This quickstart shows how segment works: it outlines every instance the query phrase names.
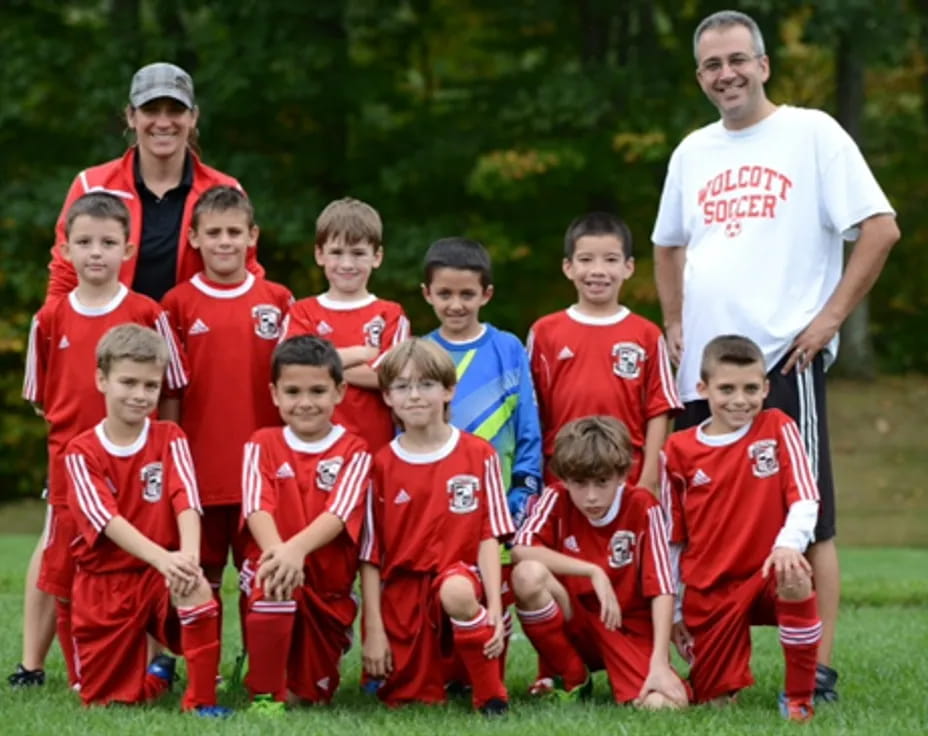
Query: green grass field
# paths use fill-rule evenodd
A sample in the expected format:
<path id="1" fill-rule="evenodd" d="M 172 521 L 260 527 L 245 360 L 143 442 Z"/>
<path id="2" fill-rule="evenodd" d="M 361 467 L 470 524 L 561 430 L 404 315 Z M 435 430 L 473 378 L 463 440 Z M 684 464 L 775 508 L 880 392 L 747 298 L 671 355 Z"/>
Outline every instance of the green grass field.
<path id="1" fill-rule="evenodd" d="M 240 712 L 226 722 L 210 722 L 177 713 L 177 694 L 148 707 L 115 707 L 85 710 L 65 687 L 62 662 L 56 648 L 48 663 L 49 680 L 43 690 L 11 691 L 0 685 L 4 734 L 13 734 L 241 734 L 429 734 L 572 734 L 739 734 L 793 733 L 797 727 L 804 733 L 875 734 L 924 734 L 928 729 L 928 657 L 928 550 L 864 548 L 843 550 L 845 593 L 835 663 L 841 673 L 841 704 L 820 709 L 815 722 L 806 728 L 779 721 L 774 698 L 781 686 L 782 658 L 774 629 L 756 629 L 754 665 L 757 684 L 743 693 L 736 706 L 720 710 L 704 707 L 671 713 L 647 713 L 612 705 L 603 673 L 597 675 L 594 699 L 588 704 L 555 705 L 530 701 L 524 693 L 535 671 L 531 645 L 517 634 L 510 651 L 507 680 L 512 697 L 512 711 L 505 719 L 485 720 L 460 701 L 438 708 L 409 708 L 397 712 L 387 711 L 372 697 L 362 695 L 358 690 L 359 654 L 356 648 L 345 657 L 342 687 L 332 707 L 292 711 L 278 721 Z M 19 658 L 22 572 L 35 537 L 24 535 L 3 535 L 0 544 L 0 663 L 10 669 Z M 235 653 L 236 621 L 225 622 L 224 666 L 228 668 Z M 243 693 L 223 695 L 223 702 L 236 708 L 245 705 Z M 235 611 L 232 575 L 225 586 L 229 611 Z"/>

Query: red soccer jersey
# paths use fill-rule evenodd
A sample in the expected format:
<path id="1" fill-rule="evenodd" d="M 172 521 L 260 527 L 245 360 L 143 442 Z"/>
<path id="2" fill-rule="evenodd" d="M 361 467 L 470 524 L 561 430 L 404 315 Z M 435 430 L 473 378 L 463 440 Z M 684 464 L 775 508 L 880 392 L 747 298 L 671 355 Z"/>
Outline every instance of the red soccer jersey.
<path id="1" fill-rule="evenodd" d="M 136 323 L 156 329 L 168 342 L 169 360 L 166 370 L 166 386 L 171 389 L 179 389 L 187 384 L 187 372 L 184 358 L 172 334 L 166 313 L 156 302 L 121 285 L 118 293 L 107 305 L 88 308 L 79 302 L 74 291 L 64 296 L 51 299 L 40 309 L 33 319 L 29 337 L 23 393 L 23 398 L 41 405 L 48 423 L 49 485 L 49 502 L 57 505 L 64 504 L 67 496 L 63 452 L 68 441 L 105 418 L 105 402 L 95 385 L 96 348 L 99 341 L 110 328 L 125 323 Z"/>
<path id="2" fill-rule="evenodd" d="M 373 294 L 357 302 L 337 302 L 323 295 L 298 300 L 292 307 L 285 321 L 283 339 L 304 334 L 311 334 L 327 339 L 337 348 L 366 345 L 376 348 L 381 352 L 371 364 L 376 369 L 386 351 L 409 337 L 409 323 L 401 306 L 394 302 L 378 299 Z M 366 440 L 372 453 L 376 452 L 393 438 L 395 433 L 391 413 L 378 390 L 349 386 L 343 401 L 336 408 L 332 419 Z"/>
<path id="3" fill-rule="evenodd" d="M 515 532 L 507 505 L 498 456 L 491 444 L 477 437 L 452 427 L 450 438 L 443 447 L 433 453 L 415 454 L 403 449 L 398 439 L 381 449 L 374 459 L 371 500 L 361 550 L 361 559 L 380 566 L 382 579 L 387 579 L 396 572 L 438 573 L 457 561 L 476 566 L 480 542 L 489 538 L 505 539 Z"/>
<path id="4" fill-rule="evenodd" d="M 188 437 L 195 463 L 202 504 L 206 506 L 241 503 L 241 448 L 256 429 L 281 424 L 281 419 L 269 393 L 271 357 L 280 335 L 283 320 L 293 296 L 286 287 L 248 274 L 244 282 L 231 287 L 211 282 L 201 273 L 169 291 L 162 299 L 179 342 L 183 347 L 190 365 L 190 382 L 183 394 L 180 423 Z"/>
<path id="5" fill-rule="evenodd" d="M 538 398 L 543 434 L 543 451 L 547 462 L 553 452 L 555 437 L 559 429 L 572 420 L 592 415 L 608 415 L 618 418 L 627 426 L 637 459 L 629 480 L 637 480 L 647 423 L 651 418 L 682 408 L 671 369 L 664 339 L 658 326 L 623 307 L 619 313 L 606 319 L 583 315 L 575 306 L 541 318 L 532 326 L 528 341 L 531 369 Z"/>
<path id="6" fill-rule="evenodd" d="M 80 536 L 73 544 L 74 557 L 79 568 L 94 573 L 103 573 L 144 569 L 147 563 L 123 550 L 102 533 L 114 516 L 121 516 L 152 541 L 169 550 L 178 550 L 180 541 L 176 515 L 190 508 L 201 511 L 192 460 L 186 438 L 182 430 L 172 422 L 147 420 L 137 440 L 130 446 L 116 446 L 106 438 L 102 422 L 74 438 L 65 449 L 65 464 L 67 468 L 68 504 L 75 519 Z"/>
<path id="7" fill-rule="evenodd" d="M 242 477 L 242 511 L 245 518 L 261 509 L 273 517 L 280 537 L 285 541 L 303 530 L 323 512 L 332 513 L 345 523 L 345 529 L 336 539 L 308 556 L 305 563 L 306 584 L 311 586 L 324 597 L 328 594 L 349 595 L 358 567 L 358 544 L 369 481 L 371 457 L 363 440 L 336 424 L 324 439 L 314 442 L 301 441 L 289 428 L 269 427 L 256 431 L 246 445 Z M 256 542 L 251 538 L 248 543 L 248 556 L 256 559 L 261 554 Z"/>
<path id="8" fill-rule="evenodd" d="M 606 572 L 613 585 L 625 625 L 634 618 L 651 625 L 650 599 L 659 595 L 673 595 L 675 591 L 663 516 L 659 503 L 649 491 L 633 486 L 621 485 L 612 505 L 602 519 L 591 521 L 572 503 L 568 491 L 559 484 L 546 488 L 516 538 L 516 544 L 543 546 L 565 555 L 595 564 Z M 599 604 L 590 579 L 586 577 L 565 576 L 562 580 L 570 593 L 585 603 L 590 610 L 598 610 Z"/>
<path id="9" fill-rule="evenodd" d="M 669 542 L 684 544 L 680 565 L 683 583 L 698 589 L 705 589 L 727 581 L 747 578 L 759 571 L 785 521 L 790 505 L 801 500 L 818 501 L 818 490 L 797 426 L 786 414 L 776 409 L 759 412 L 750 425 L 728 435 L 706 435 L 700 426 L 674 433 L 668 439 L 661 456 L 661 497 L 669 523 Z"/>

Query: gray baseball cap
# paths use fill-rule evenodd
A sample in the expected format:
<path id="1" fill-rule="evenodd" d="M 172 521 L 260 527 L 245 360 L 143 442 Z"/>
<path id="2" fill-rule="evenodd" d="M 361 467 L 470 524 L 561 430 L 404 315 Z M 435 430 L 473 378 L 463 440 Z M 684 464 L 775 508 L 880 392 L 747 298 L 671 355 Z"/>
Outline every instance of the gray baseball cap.
<path id="1" fill-rule="evenodd" d="M 176 100 L 192 110 L 195 106 L 193 82 L 189 74 L 179 67 L 173 64 L 162 62 L 156 62 L 143 67 L 136 72 L 132 79 L 129 97 L 131 106 L 137 108 L 155 99 L 167 97 Z"/>

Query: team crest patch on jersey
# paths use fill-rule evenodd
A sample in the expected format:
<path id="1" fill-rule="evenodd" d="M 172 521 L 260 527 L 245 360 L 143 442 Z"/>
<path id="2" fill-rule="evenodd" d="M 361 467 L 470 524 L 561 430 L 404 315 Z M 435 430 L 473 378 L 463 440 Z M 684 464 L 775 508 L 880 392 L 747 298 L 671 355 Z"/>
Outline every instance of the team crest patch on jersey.
<path id="1" fill-rule="evenodd" d="M 575 553 L 579 553 L 580 550 L 579 545 L 574 535 L 569 535 L 564 541 L 564 548 L 571 552 Z"/>
<path id="2" fill-rule="evenodd" d="M 619 530 L 613 534 L 609 544 L 609 565 L 613 568 L 620 568 L 626 566 L 632 562 L 634 558 L 634 550 L 636 542 L 636 537 L 633 532 L 626 530 Z"/>
<path id="3" fill-rule="evenodd" d="M 778 442 L 774 439 L 765 439 L 752 443 L 748 449 L 748 454 L 752 461 L 752 471 L 755 477 L 762 478 L 770 477 L 779 471 L 779 467 L 776 451 Z"/>
<path id="4" fill-rule="evenodd" d="M 383 334 L 386 324 L 384 318 L 378 315 L 363 326 L 363 330 L 366 344 L 377 349 L 381 348 Z"/>
<path id="5" fill-rule="evenodd" d="M 252 307 L 252 314 L 254 321 L 255 334 L 264 339 L 278 339 L 280 335 L 280 330 L 282 319 L 282 315 L 281 310 L 272 305 L 262 304 Z"/>
<path id="6" fill-rule="evenodd" d="M 339 456 L 319 462 L 317 466 L 316 483 L 319 489 L 328 492 L 334 488 L 337 478 L 344 461 L 341 456 Z"/>
<path id="7" fill-rule="evenodd" d="M 615 374 L 623 378 L 630 379 L 634 379 L 639 377 L 641 372 L 641 366 L 644 361 L 645 355 L 644 349 L 636 343 L 632 342 L 619 342 L 614 345 L 612 349 L 612 354 L 614 361 L 613 366 L 613 370 Z"/>
<path id="8" fill-rule="evenodd" d="M 460 514 L 474 512 L 478 506 L 477 493 L 480 487 L 480 480 L 474 475 L 456 475 L 447 481 L 447 491 L 449 495 L 449 508 L 454 513 Z"/>
<path id="9" fill-rule="evenodd" d="M 161 462 L 153 462 L 143 467 L 140 472 L 140 476 L 143 489 L 142 494 L 145 501 L 151 503 L 155 503 L 161 500 L 162 496 L 163 478 L 163 467 Z"/>

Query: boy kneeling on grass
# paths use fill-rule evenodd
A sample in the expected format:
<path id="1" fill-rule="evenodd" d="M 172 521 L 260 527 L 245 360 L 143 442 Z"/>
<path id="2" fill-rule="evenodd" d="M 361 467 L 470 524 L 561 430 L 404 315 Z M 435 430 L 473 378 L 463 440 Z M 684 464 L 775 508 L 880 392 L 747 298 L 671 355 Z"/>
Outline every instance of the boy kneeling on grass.
<path id="1" fill-rule="evenodd" d="M 673 581 L 661 507 L 649 491 L 624 483 L 634 458 L 628 432 L 624 425 L 612 417 L 596 416 L 570 421 L 557 434 L 550 469 L 564 481 L 547 488 L 517 536 L 512 556 L 517 563 L 512 573 L 512 586 L 523 630 L 538 652 L 545 670 L 557 674 L 555 694 L 570 699 L 587 697 L 592 689 L 591 670 L 606 669 L 616 703 L 631 703 L 648 708 L 682 707 L 689 701 L 686 686 L 670 665 L 669 649 L 674 603 Z"/>
<path id="2" fill-rule="evenodd" d="M 189 682 L 181 702 L 181 709 L 212 717 L 229 715 L 229 710 L 216 705 L 216 682 L 219 654 L 218 606 L 199 565 L 201 507 L 186 435 L 172 422 L 150 420 L 158 400 L 169 351 L 165 340 L 153 330 L 132 323 L 109 329 L 97 347 L 96 386 L 105 398 L 106 416 L 99 424 L 73 438 L 64 452 L 68 478 L 68 506 L 73 512 L 79 534 L 73 545 L 77 569 L 73 584 L 72 631 L 79 668 L 80 696 L 85 704 L 142 703 L 165 693 L 174 678 L 174 660 L 161 654 L 148 666 L 147 634 L 185 657 Z"/>

